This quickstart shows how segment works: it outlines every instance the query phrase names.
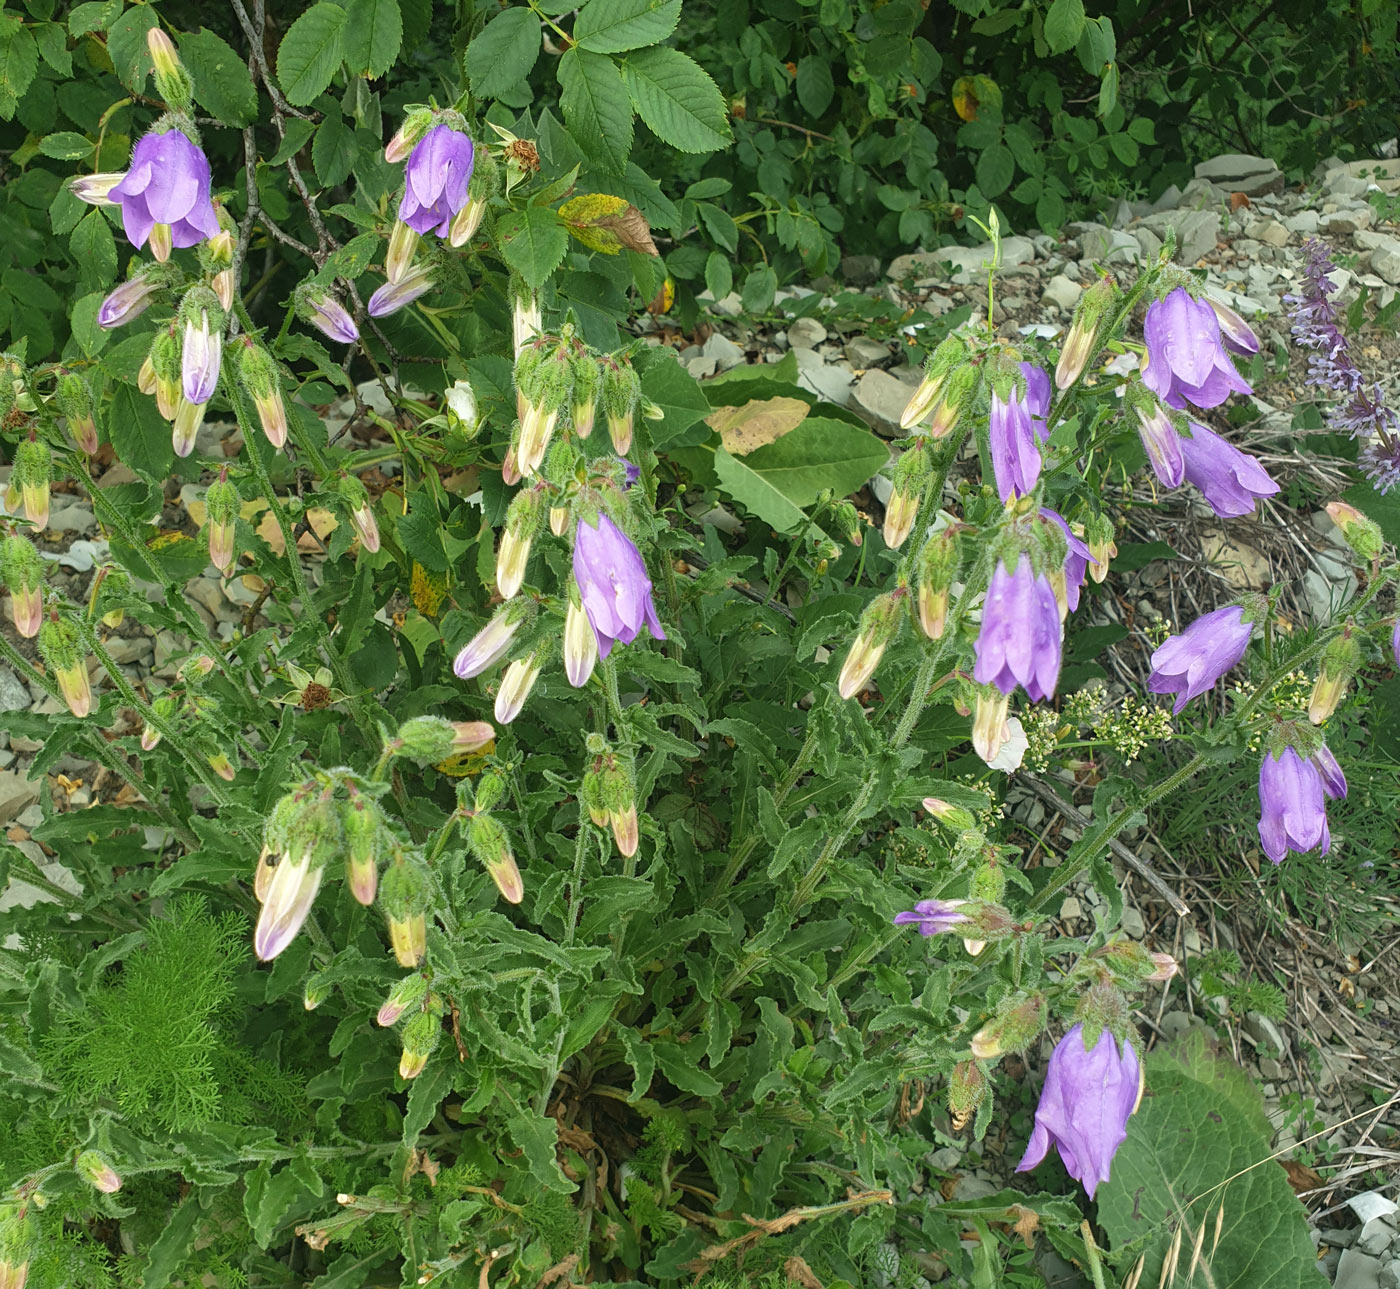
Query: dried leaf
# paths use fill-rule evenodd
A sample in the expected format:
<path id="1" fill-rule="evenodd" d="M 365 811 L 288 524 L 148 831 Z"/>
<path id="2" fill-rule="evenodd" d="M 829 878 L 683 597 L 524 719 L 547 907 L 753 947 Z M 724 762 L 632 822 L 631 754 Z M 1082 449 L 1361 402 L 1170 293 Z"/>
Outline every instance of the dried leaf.
<path id="1" fill-rule="evenodd" d="M 763 400 L 750 400 L 741 407 L 719 408 L 706 419 L 706 423 L 720 433 L 724 448 L 735 456 L 741 456 L 774 442 L 797 427 L 807 416 L 810 410 L 808 404 L 798 399 L 787 397 L 777 397 Z"/>
<path id="2" fill-rule="evenodd" d="M 1034 1233 L 1038 1230 L 1040 1223 L 1039 1215 L 1032 1209 L 1019 1205 L 1012 1205 L 1010 1211 L 1016 1215 L 1016 1220 L 1012 1225 L 1014 1230 L 1023 1240 L 1027 1248 L 1034 1248 Z"/>
<path id="3" fill-rule="evenodd" d="M 1319 1188 L 1324 1184 L 1324 1179 L 1312 1169 L 1293 1159 L 1280 1159 L 1280 1163 L 1285 1170 L 1290 1187 L 1299 1194 Z"/>
<path id="4" fill-rule="evenodd" d="M 596 221 L 595 227 L 612 232 L 621 244 L 627 249 L 659 257 L 659 252 L 653 240 L 648 222 L 640 210 L 629 204 L 620 214 L 603 218 Z"/>
<path id="5" fill-rule="evenodd" d="M 804 1289 L 825 1289 L 821 1282 L 804 1259 L 799 1256 L 793 1255 L 786 1260 L 783 1267 L 784 1275 L 788 1281 L 792 1282 Z"/>
<path id="6" fill-rule="evenodd" d="M 559 208 L 559 215 L 572 235 L 590 249 L 616 255 L 624 248 L 655 256 L 659 254 L 651 235 L 649 225 L 644 215 L 624 198 L 608 194 L 593 193 L 573 198 Z"/>

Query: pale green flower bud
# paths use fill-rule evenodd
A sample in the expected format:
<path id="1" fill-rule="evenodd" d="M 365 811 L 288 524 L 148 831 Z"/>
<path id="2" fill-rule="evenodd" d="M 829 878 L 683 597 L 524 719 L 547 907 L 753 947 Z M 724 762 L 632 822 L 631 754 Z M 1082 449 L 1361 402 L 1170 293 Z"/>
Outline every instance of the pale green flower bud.
<path id="1" fill-rule="evenodd" d="M 1310 698 L 1309 717 L 1312 724 L 1320 725 L 1334 713 L 1361 661 L 1360 650 L 1349 625 L 1328 645 L 1321 658 L 1319 672 Z"/>
<path id="2" fill-rule="evenodd" d="M 900 603 L 906 592 L 898 590 L 875 598 L 863 613 L 857 635 L 843 665 L 838 681 L 838 692 L 843 699 L 850 699 L 866 687 L 886 649 L 898 630 Z"/>
<path id="3" fill-rule="evenodd" d="M 43 619 L 43 600 L 44 570 L 43 563 L 31 542 L 25 537 L 16 534 L 5 538 L 0 546 L 0 575 L 12 598 L 12 609 L 16 628 L 23 637 L 32 638 L 39 633 Z"/>
<path id="4" fill-rule="evenodd" d="M 54 617 L 43 623 L 39 633 L 38 645 L 40 654 L 47 668 L 53 672 L 60 693 L 73 715 L 80 718 L 87 716 L 91 711 L 92 697 L 88 676 L 86 655 L 77 632 L 66 620 Z"/>
<path id="5" fill-rule="evenodd" d="M 409 1009 L 419 1006 L 427 995 L 427 980 L 421 973 L 415 973 L 399 981 L 391 990 L 376 1016 L 376 1023 L 382 1027 L 391 1026 Z"/>
<path id="6" fill-rule="evenodd" d="M 211 562 L 226 576 L 233 566 L 236 554 L 235 545 L 236 527 L 241 511 L 241 498 L 236 486 L 228 479 L 226 469 L 215 482 L 211 484 L 206 495 L 208 522 L 208 543 Z"/>
<path id="7" fill-rule="evenodd" d="M 431 1011 L 420 1011 L 411 1016 L 405 1023 L 401 1034 L 402 1052 L 399 1070 L 400 1077 L 411 1080 L 421 1073 L 441 1038 L 441 1018 Z"/>
<path id="8" fill-rule="evenodd" d="M 47 444 L 32 436 L 16 445 L 10 482 L 11 488 L 19 488 L 26 519 L 41 531 L 47 527 L 50 510 L 50 489 L 52 474 L 51 454 Z"/>
<path id="9" fill-rule="evenodd" d="M 97 1151 L 89 1150 L 80 1154 L 75 1163 L 75 1171 L 80 1177 L 102 1193 L 109 1194 L 115 1193 L 121 1189 L 122 1180 L 107 1159 Z"/>
<path id="10" fill-rule="evenodd" d="M 472 853 L 488 872 L 503 898 L 513 904 L 518 904 L 524 899 L 523 883 L 504 828 L 491 814 L 477 813 L 467 823 L 467 842 Z"/>
<path id="11" fill-rule="evenodd" d="M 250 340 L 239 348 L 238 373 L 241 384 L 255 406 L 263 432 L 272 446 L 279 451 L 285 444 L 289 430 L 283 397 L 281 373 L 271 354 L 259 344 Z"/>
<path id="12" fill-rule="evenodd" d="M 641 398 L 641 386 L 640 377 L 628 360 L 620 364 L 610 360 L 604 364 L 602 376 L 602 399 L 610 436 L 616 453 L 625 457 L 631 446 L 635 413 Z"/>
<path id="13" fill-rule="evenodd" d="M 1047 1014 L 1045 997 L 1039 993 L 1013 995 L 1002 1003 L 995 1018 L 971 1039 L 971 1050 L 979 1060 L 992 1060 L 1008 1051 L 1020 1051 L 1027 1047 L 1044 1029 Z"/>
<path id="14" fill-rule="evenodd" d="M 399 965 L 406 967 L 417 967 L 426 953 L 426 915 L 430 894 L 430 880 L 420 861 L 402 855 L 385 870 L 380 887 L 380 900 L 385 913 L 392 947 Z"/>
<path id="15" fill-rule="evenodd" d="M 1327 514 L 1342 531 L 1344 537 L 1351 549 L 1363 560 L 1372 561 L 1379 559 L 1383 549 L 1384 542 L 1380 527 L 1355 507 L 1343 501 L 1333 501 L 1325 507 Z"/>
<path id="16" fill-rule="evenodd" d="M 602 374 L 597 361 L 591 354 L 586 352 L 576 356 L 573 361 L 573 389 L 571 415 L 574 427 L 581 438 L 587 438 L 593 429 L 599 392 L 602 381 Z"/>
<path id="17" fill-rule="evenodd" d="M 395 220 L 389 239 L 385 260 L 385 275 L 391 284 L 400 284 L 411 267 L 419 241 L 419 234 L 403 220 Z"/>
<path id="18" fill-rule="evenodd" d="M 383 823 L 378 806 L 373 799 L 355 790 L 341 808 L 341 820 L 346 842 L 346 860 L 347 880 L 354 898 L 367 908 L 374 902 L 378 879 L 378 852 L 384 837 Z"/>
<path id="19" fill-rule="evenodd" d="M 89 456 L 94 455 L 98 449 L 98 434 L 91 393 L 86 380 L 78 373 L 64 371 L 57 377 L 55 400 L 67 423 L 69 432 L 80 451 Z"/>

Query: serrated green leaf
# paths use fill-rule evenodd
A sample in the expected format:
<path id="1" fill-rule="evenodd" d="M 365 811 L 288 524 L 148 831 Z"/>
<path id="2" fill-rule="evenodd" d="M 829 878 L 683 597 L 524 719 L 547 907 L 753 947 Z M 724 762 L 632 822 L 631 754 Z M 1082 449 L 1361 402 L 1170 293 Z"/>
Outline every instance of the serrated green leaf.
<path id="1" fill-rule="evenodd" d="M 343 58 L 353 73 L 373 80 L 384 75 L 397 59 L 402 44 L 403 22 L 399 0 L 348 0 L 345 7 L 347 16 L 343 39 Z"/>
<path id="2" fill-rule="evenodd" d="M 806 55 L 798 62 L 795 80 L 795 89 L 798 100 L 805 112 L 812 117 L 820 117 L 829 107 L 834 96 L 834 83 L 829 59 L 816 55 Z"/>
<path id="3" fill-rule="evenodd" d="M 197 1199 L 192 1196 L 184 1201 L 164 1222 L 159 1234 L 152 1243 L 142 1275 L 141 1289 L 165 1289 L 184 1262 L 199 1228 L 199 1221 L 202 1211 Z"/>
<path id="4" fill-rule="evenodd" d="M 659 43 L 670 35 L 678 23 L 681 11 L 681 0 L 588 0 L 581 10 L 573 29 L 573 38 L 580 47 L 591 52 L 607 54 L 628 51 Z"/>
<path id="5" fill-rule="evenodd" d="M 344 182 L 353 168 L 358 152 L 354 131 L 340 115 L 328 114 L 317 129 L 312 148 L 313 165 L 317 178 L 324 188 L 334 187 Z"/>
<path id="6" fill-rule="evenodd" d="M 173 465 L 174 457 L 170 428 L 157 410 L 153 399 L 141 394 L 134 386 L 124 384 L 117 387 L 105 418 L 108 437 L 118 460 L 141 476 L 153 481 L 164 481 Z"/>
<path id="7" fill-rule="evenodd" d="M 1011 150 L 1003 144 L 997 143 L 980 152 L 976 166 L 977 183 L 984 196 L 990 200 L 999 196 L 1009 187 L 1015 172 L 1015 162 Z"/>
<path id="8" fill-rule="evenodd" d="M 624 75 L 628 92 L 639 115 L 658 138 L 681 151 L 700 153 L 726 148 L 732 138 L 724 101 L 714 81 L 691 57 L 669 47 L 654 47 L 631 54 L 624 62 Z"/>
<path id="9" fill-rule="evenodd" d="M 474 94 L 482 98 L 495 98 L 509 93 L 530 75 L 541 49 L 541 21 L 527 6 L 516 6 L 498 13 L 468 45 L 465 61 L 466 72 Z"/>
<path id="10" fill-rule="evenodd" d="M 556 1120 L 524 1110 L 517 1110 L 506 1120 L 507 1131 L 524 1152 L 530 1172 L 547 1190 L 570 1192 L 576 1189 L 559 1168 L 556 1153 L 558 1145 L 558 1124 Z"/>
<path id="11" fill-rule="evenodd" d="M 343 58 L 343 41 L 347 15 L 344 9 L 328 0 L 318 0 L 296 20 L 283 38 L 277 53 L 277 74 L 282 90 L 289 102 L 298 106 L 308 106 L 328 87 Z"/>
<path id="12" fill-rule="evenodd" d="M 147 33 L 158 24 L 154 7 L 138 4 L 129 9 L 113 22 L 107 30 L 106 47 L 118 77 L 127 88 L 137 92 L 142 91 L 152 70 L 152 64 L 147 44 Z"/>
<path id="13" fill-rule="evenodd" d="M 410 1083 L 402 1127 L 402 1142 L 409 1147 L 416 1145 L 419 1136 L 431 1121 L 442 1099 L 451 1091 L 454 1071 L 452 1058 L 439 1055 Z"/>
<path id="14" fill-rule="evenodd" d="M 70 248 L 79 268 L 81 284 L 90 288 L 110 287 L 115 279 L 117 267 L 117 253 L 114 235 L 104 214 L 95 208 L 79 224 L 70 237 Z"/>
<path id="15" fill-rule="evenodd" d="M 633 108 L 617 64 L 607 56 L 575 48 L 566 52 L 560 60 L 558 74 L 561 87 L 560 105 L 568 132 L 590 161 L 608 173 L 619 175 L 624 171 L 633 141 Z"/>
<path id="16" fill-rule="evenodd" d="M 1053 0 L 1045 20 L 1044 29 L 1045 39 L 1052 53 L 1058 54 L 1074 46 L 1079 39 L 1085 24 L 1085 13 L 1083 0 Z"/>
<path id="17" fill-rule="evenodd" d="M 242 127 L 252 123 L 257 113 L 257 92 L 245 59 L 218 35 L 202 27 L 198 32 L 183 34 L 179 41 L 180 56 L 190 72 L 193 83 L 195 100 L 226 125 Z"/>
<path id="18" fill-rule="evenodd" d="M 95 144 L 85 136 L 71 131 L 59 131 L 44 137 L 39 144 L 39 151 L 44 155 L 59 160 L 75 160 L 91 155 Z"/>
<path id="19" fill-rule="evenodd" d="M 500 221 L 499 228 L 504 256 L 507 262 L 530 287 L 537 289 L 543 285 L 562 261 L 568 245 L 568 235 L 556 212 L 548 207 L 531 206 L 508 214 Z"/>
<path id="20" fill-rule="evenodd" d="M 46 64 L 61 76 L 68 77 L 72 75 L 72 57 L 67 48 L 67 33 L 63 27 L 56 23 L 47 23 L 35 29 L 34 33 L 37 49 Z"/>
<path id="21" fill-rule="evenodd" d="M 664 1076 L 683 1091 L 702 1097 L 716 1097 L 722 1090 L 722 1085 L 709 1073 L 698 1068 L 698 1061 L 704 1054 L 705 1046 L 698 1042 L 693 1042 L 684 1047 L 675 1042 L 656 1040 L 651 1046 Z"/>
<path id="22" fill-rule="evenodd" d="M 705 281 L 712 298 L 717 302 L 727 297 L 733 288 L 732 262 L 730 258 L 714 250 L 707 258 L 705 269 Z"/>

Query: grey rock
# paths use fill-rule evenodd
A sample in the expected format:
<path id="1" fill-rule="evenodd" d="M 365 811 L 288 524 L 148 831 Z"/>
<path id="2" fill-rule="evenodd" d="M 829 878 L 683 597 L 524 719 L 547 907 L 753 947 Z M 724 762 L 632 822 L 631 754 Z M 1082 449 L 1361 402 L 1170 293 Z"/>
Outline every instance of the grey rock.
<path id="1" fill-rule="evenodd" d="M 951 272 L 954 282 L 967 283 L 978 274 L 985 273 L 994 253 L 989 243 L 976 246 L 947 245 L 931 252 L 913 252 L 896 258 L 887 269 L 887 275 L 894 280 L 927 277 L 941 269 Z M 1031 239 L 1021 236 L 1009 236 L 1002 239 L 1002 256 L 1001 265 L 1003 269 L 1032 262 L 1035 255 L 1035 247 Z"/>
<path id="2" fill-rule="evenodd" d="M 1228 200 L 1229 192 L 1203 178 L 1193 178 L 1186 187 L 1178 204 L 1179 210 L 1199 210 L 1218 207 L 1222 202 Z"/>
<path id="3" fill-rule="evenodd" d="M 1370 270 L 1392 286 L 1400 286 L 1400 241 L 1393 238 L 1387 238 L 1384 244 L 1375 247 L 1370 254 Z"/>
<path id="4" fill-rule="evenodd" d="M 1125 229 L 1133 217 L 1133 211 L 1131 205 L 1121 197 L 1111 213 L 1111 226 L 1116 229 Z"/>
<path id="5" fill-rule="evenodd" d="M 1372 212 L 1369 206 L 1363 206 L 1353 209 L 1341 210 L 1325 213 L 1321 216 L 1319 227 L 1322 232 L 1333 236 L 1350 235 L 1369 228 L 1372 220 Z"/>
<path id="6" fill-rule="evenodd" d="M 877 365 L 888 360 L 891 354 L 887 345 L 869 337 L 859 336 L 853 338 L 844 345 L 844 355 L 854 368 L 866 368 Z"/>
<path id="7" fill-rule="evenodd" d="M 1289 236 L 1289 228 L 1275 219 L 1256 219 L 1246 227 L 1247 236 L 1274 247 L 1281 248 L 1287 244 Z"/>
<path id="8" fill-rule="evenodd" d="M 154 653 L 154 642 L 150 637 L 142 636 L 115 637 L 105 642 L 105 647 L 115 662 L 121 665 L 137 664 L 151 659 Z"/>
<path id="9" fill-rule="evenodd" d="M 47 527 L 49 531 L 87 534 L 95 531 L 97 526 L 94 513 L 90 508 L 77 504 L 71 504 L 51 511 Z"/>
<path id="10" fill-rule="evenodd" d="M 1073 308 L 1082 294 L 1082 287 L 1066 275 L 1062 274 L 1051 278 L 1044 287 L 1041 298 L 1041 304 L 1053 304 L 1068 314 Z"/>
<path id="11" fill-rule="evenodd" d="M 39 799 L 40 785 L 13 771 L 2 771 L 0 775 L 0 823 L 7 823 L 18 816 L 28 807 Z"/>
<path id="12" fill-rule="evenodd" d="M 798 371 L 798 384 L 825 401 L 844 407 L 849 404 L 853 379 L 851 374 L 836 366 L 824 365 Z M 797 350 L 798 354 L 809 351 Z"/>
<path id="13" fill-rule="evenodd" d="M 1048 259 L 1056 254 L 1057 246 L 1053 238 L 1045 234 L 1037 234 L 1031 238 L 1036 252 L 1039 257 Z"/>
<path id="14" fill-rule="evenodd" d="M 881 262 L 878 256 L 870 255 L 849 255 L 842 258 L 840 265 L 841 276 L 846 282 L 854 286 L 866 286 L 875 283 L 879 279 Z"/>
<path id="15" fill-rule="evenodd" d="M 1400 1259 L 1396 1259 L 1383 1266 L 1378 1277 L 1378 1289 L 1400 1289 Z"/>
<path id="16" fill-rule="evenodd" d="M 1143 938 L 1146 933 L 1145 919 L 1140 911 L 1131 906 L 1125 905 L 1122 913 L 1120 925 L 1125 934 L 1130 938 L 1137 940 Z"/>
<path id="17" fill-rule="evenodd" d="M 856 384 L 854 392 L 855 409 L 877 430 L 891 435 L 902 434 L 899 423 L 910 396 L 909 386 L 888 373 L 877 369 L 866 370 Z"/>
<path id="18" fill-rule="evenodd" d="M 702 347 L 702 353 L 704 357 L 714 358 L 720 371 L 726 371 L 745 362 L 745 353 L 739 346 L 719 332 L 715 332 L 707 339 Z"/>
<path id="19" fill-rule="evenodd" d="M 698 380 L 714 375 L 718 366 L 716 358 L 702 354 L 682 360 L 691 376 Z"/>
<path id="20" fill-rule="evenodd" d="M 1318 231 L 1320 220 L 1318 212 L 1311 210 L 1304 210 L 1285 217 L 1282 222 L 1289 232 L 1305 237 L 1310 236 Z"/>
<path id="21" fill-rule="evenodd" d="M 1138 240 L 1131 234 L 1121 230 L 1107 228 L 1101 225 L 1090 225 L 1077 235 L 1083 259 L 1114 264 L 1130 264 L 1140 256 Z"/>
<path id="22" fill-rule="evenodd" d="M 794 320 L 787 329 L 788 340 L 792 347 L 812 349 L 826 340 L 828 335 L 826 327 L 814 318 L 802 317 Z"/>
<path id="23" fill-rule="evenodd" d="M 741 296 L 736 292 L 732 291 L 722 299 L 713 303 L 710 307 L 711 312 L 723 317 L 738 318 L 743 313 L 743 306 Z"/>
<path id="24" fill-rule="evenodd" d="M 1143 261 L 1155 259 L 1162 247 L 1162 240 L 1150 228 L 1140 227 L 1132 230 L 1132 235 L 1136 238 Z"/>
<path id="25" fill-rule="evenodd" d="M 1074 920 L 1083 916 L 1082 903 L 1076 898 L 1071 896 L 1065 898 L 1062 902 L 1059 912 L 1060 919 L 1064 921 Z"/>
<path id="26" fill-rule="evenodd" d="M 1194 176 L 1233 192 L 1242 192 L 1249 196 L 1281 192 L 1284 186 L 1284 175 L 1275 162 L 1270 159 L 1244 154 L 1224 154 L 1195 165 Z"/>
<path id="27" fill-rule="evenodd" d="M 1151 205 L 1151 211 L 1156 212 L 1175 210 L 1182 200 L 1182 190 L 1173 182 Z"/>
<path id="28" fill-rule="evenodd" d="M 1219 212 L 1202 210 L 1182 213 L 1176 223 L 1177 241 L 1176 259 L 1183 265 L 1190 265 L 1215 250 L 1221 224 Z"/>
<path id="29" fill-rule="evenodd" d="M 1324 190 L 1328 196 L 1335 198 L 1361 198 L 1365 196 L 1370 182 L 1365 178 L 1353 175 L 1347 171 L 1345 167 L 1338 167 L 1328 172 L 1323 181 Z"/>
<path id="30" fill-rule="evenodd" d="M 1289 1049 L 1288 1041 L 1273 1020 L 1258 1012 L 1249 1012 L 1244 1023 L 1244 1029 L 1255 1041 L 1261 1050 L 1266 1049 L 1270 1052 L 1280 1055 L 1285 1054 Z"/>
<path id="31" fill-rule="evenodd" d="M 27 686 L 7 668 L 0 667 L 0 712 L 26 711 L 31 705 L 31 697 Z"/>
<path id="32" fill-rule="evenodd" d="M 903 362 L 890 369 L 890 374 L 911 388 L 917 386 L 923 378 L 924 368 L 920 365 L 915 365 L 908 362 Z"/>

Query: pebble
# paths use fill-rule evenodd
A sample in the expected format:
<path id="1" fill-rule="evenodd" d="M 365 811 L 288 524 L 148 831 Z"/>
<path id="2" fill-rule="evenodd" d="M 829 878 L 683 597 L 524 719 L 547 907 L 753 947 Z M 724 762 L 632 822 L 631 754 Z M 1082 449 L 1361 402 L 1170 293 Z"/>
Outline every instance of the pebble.
<path id="1" fill-rule="evenodd" d="M 0 772 L 0 823 L 7 823 L 18 816 L 40 798 L 40 784 L 30 781 L 21 773 L 6 770 Z"/>
<path id="2" fill-rule="evenodd" d="M 154 641 L 149 636 L 133 636 L 129 637 L 113 637 L 105 642 L 104 646 L 114 661 L 120 665 L 130 665 L 142 663 L 152 658 L 155 647 Z"/>
<path id="3" fill-rule="evenodd" d="M 885 371 L 871 368 L 863 374 L 856 384 L 854 392 L 854 407 L 875 429 L 890 435 L 904 434 L 899 423 L 910 397 L 909 386 Z"/>
<path id="4" fill-rule="evenodd" d="M 0 712 L 26 711 L 31 705 L 31 697 L 27 686 L 8 668 L 0 667 Z"/>
<path id="5" fill-rule="evenodd" d="M 859 287 L 872 285 L 879 279 L 881 262 L 878 256 L 870 255 L 849 255 L 842 258 L 840 265 L 841 278 L 851 285 Z"/>
<path id="6" fill-rule="evenodd" d="M 859 336 L 851 339 L 844 345 L 844 356 L 853 367 L 860 369 L 872 367 L 889 360 L 890 351 L 887 345 L 869 337 Z"/>
<path id="7" fill-rule="evenodd" d="M 1205 180 L 1230 192 L 1241 192 L 1250 197 L 1282 191 L 1285 181 L 1283 173 L 1273 160 L 1247 154 L 1222 154 L 1194 166 L 1195 178 Z"/>
<path id="8" fill-rule="evenodd" d="M 794 320 L 787 328 L 788 341 L 792 347 L 814 349 L 828 338 L 827 328 L 813 317 L 802 317 Z"/>
<path id="9" fill-rule="evenodd" d="M 1145 920 L 1140 910 L 1125 904 L 1120 923 L 1121 928 L 1128 937 L 1135 940 L 1141 940 L 1146 934 Z"/>
<path id="10" fill-rule="evenodd" d="M 704 357 L 715 359 L 719 371 L 726 371 L 745 362 L 745 351 L 723 334 L 715 332 L 706 339 L 701 352 Z"/>

